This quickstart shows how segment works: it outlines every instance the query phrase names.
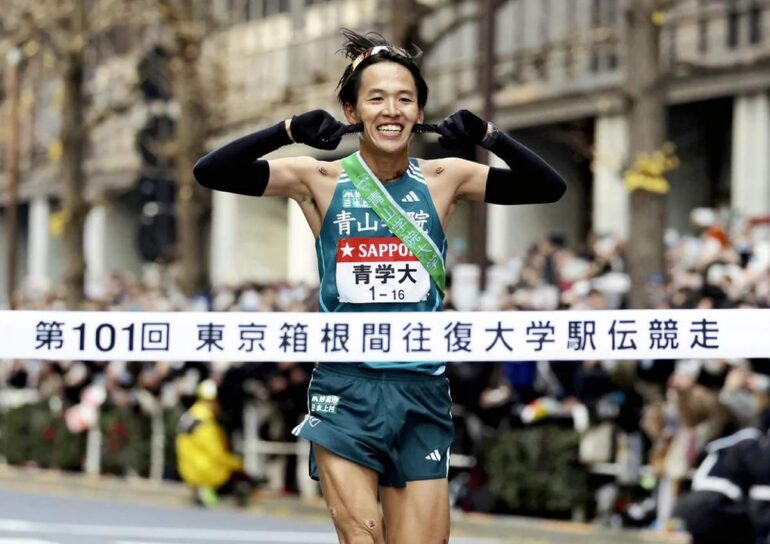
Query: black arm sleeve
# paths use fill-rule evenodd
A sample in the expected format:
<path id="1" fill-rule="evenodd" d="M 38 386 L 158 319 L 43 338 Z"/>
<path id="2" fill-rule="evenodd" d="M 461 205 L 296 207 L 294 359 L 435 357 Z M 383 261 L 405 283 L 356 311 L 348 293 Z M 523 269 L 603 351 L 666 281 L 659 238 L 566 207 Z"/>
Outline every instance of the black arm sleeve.
<path id="1" fill-rule="evenodd" d="M 252 196 L 261 196 L 265 191 L 269 178 L 269 168 L 267 160 L 257 160 L 262 156 L 292 142 L 287 133 L 283 121 L 273 126 L 238 139 L 206 155 L 198 160 L 193 169 L 194 176 L 201 185 L 210 189 Z"/>
<path id="2" fill-rule="evenodd" d="M 566 190 L 566 183 L 559 173 L 533 152 L 506 134 L 495 128 L 483 146 L 505 161 L 510 169 L 490 167 L 488 174 L 484 200 L 488 203 L 505 205 L 546 203 L 557 202 Z"/>

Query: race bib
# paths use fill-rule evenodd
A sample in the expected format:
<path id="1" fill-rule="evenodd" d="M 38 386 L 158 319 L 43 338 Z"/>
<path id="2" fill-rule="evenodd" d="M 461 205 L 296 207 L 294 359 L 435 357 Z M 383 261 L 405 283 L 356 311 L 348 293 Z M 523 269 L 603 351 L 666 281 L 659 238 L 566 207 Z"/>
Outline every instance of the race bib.
<path id="1" fill-rule="evenodd" d="M 361 304 L 378 302 L 387 303 L 413 303 L 426 300 L 430 291 L 431 279 L 424 267 L 406 246 L 397 237 L 377 238 L 339 238 L 336 259 L 336 282 L 340 302 Z"/>

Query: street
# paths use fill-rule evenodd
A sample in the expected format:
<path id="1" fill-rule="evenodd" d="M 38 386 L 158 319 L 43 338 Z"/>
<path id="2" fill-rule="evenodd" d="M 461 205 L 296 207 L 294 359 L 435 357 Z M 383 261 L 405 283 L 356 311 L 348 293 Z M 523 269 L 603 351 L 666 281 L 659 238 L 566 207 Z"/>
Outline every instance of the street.
<path id="1" fill-rule="evenodd" d="M 232 502 L 224 501 L 218 509 L 208 510 L 192 506 L 189 489 L 175 482 L 153 482 L 137 478 L 87 477 L 83 474 L 18 468 L 0 465 L 0 544 L 173 544 L 244 543 L 267 544 L 298 543 L 317 544 L 338 542 L 321 498 L 308 500 L 259 492 L 246 510 L 236 509 Z M 590 524 L 511 516 L 494 516 L 453 511 L 450 544 L 687 544 L 687 535 L 613 530 Z"/>
<path id="2" fill-rule="evenodd" d="M 178 544 L 253 543 L 268 544 L 291 543 L 337 543 L 331 523 L 306 517 L 281 517 L 275 514 L 240 513 L 236 511 L 213 511 L 192 507 L 178 507 L 148 506 L 110 500 L 97 500 L 4 490 L 0 494 L 0 544 Z M 503 541 L 490 538 L 453 538 L 451 542 L 459 544 L 495 544 Z"/>

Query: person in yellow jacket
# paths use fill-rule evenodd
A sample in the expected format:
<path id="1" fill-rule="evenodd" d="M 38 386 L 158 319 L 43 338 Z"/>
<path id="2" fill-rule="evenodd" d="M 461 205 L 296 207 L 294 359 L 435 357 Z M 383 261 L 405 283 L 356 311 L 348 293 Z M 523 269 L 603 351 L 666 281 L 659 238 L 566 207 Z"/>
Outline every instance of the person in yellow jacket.
<path id="1" fill-rule="evenodd" d="M 178 471 L 183 481 L 194 488 L 197 500 L 204 506 L 212 507 L 218 504 L 220 494 L 233 493 L 240 503 L 245 503 L 253 487 L 252 479 L 244 472 L 242 460 L 230 451 L 229 442 L 226 432 L 220 423 L 221 407 L 218 401 L 216 384 L 211 380 L 205 380 L 198 386 L 197 393 L 198 400 L 181 417 L 177 428 L 176 447 Z"/>

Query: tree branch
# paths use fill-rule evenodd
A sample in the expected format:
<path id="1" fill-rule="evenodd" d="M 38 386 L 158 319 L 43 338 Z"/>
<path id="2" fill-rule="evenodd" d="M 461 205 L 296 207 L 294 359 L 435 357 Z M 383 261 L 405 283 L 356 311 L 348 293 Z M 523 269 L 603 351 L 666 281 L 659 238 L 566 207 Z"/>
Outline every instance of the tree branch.
<path id="1" fill-rule="evenodd" d="M 34 40 L 39 42 L 50 51 L 53 56 L 59 61 L 63 55 L 63 49 L 60 43 L 56 40 L 55 36 L 48 31 L 44 22 L 36 20 L 33 14 L 26 9 L 21 15 L 21 24 L 15 36 L 11 40 L 19 47 Z"/>
<path id="2" fill-rule="evenodd" d="M 136 103 L 136 97 L 132 95 L 112 104 L 88 116 L 83 125 L 83 133 L 87 134 L 97 126 L 113 116 L 125 113 Z"/>
<path id="3" fill-rule="evenodd" d="M 478 21 L 478 14 L 459 16 L 448 23 L 442 28 L 435 32 L 435 39 L 424 41 L 422 46 L 423 56 L 427 56 L 447 35 L 453 32 L 466 23 L 474 21 Z"/>

